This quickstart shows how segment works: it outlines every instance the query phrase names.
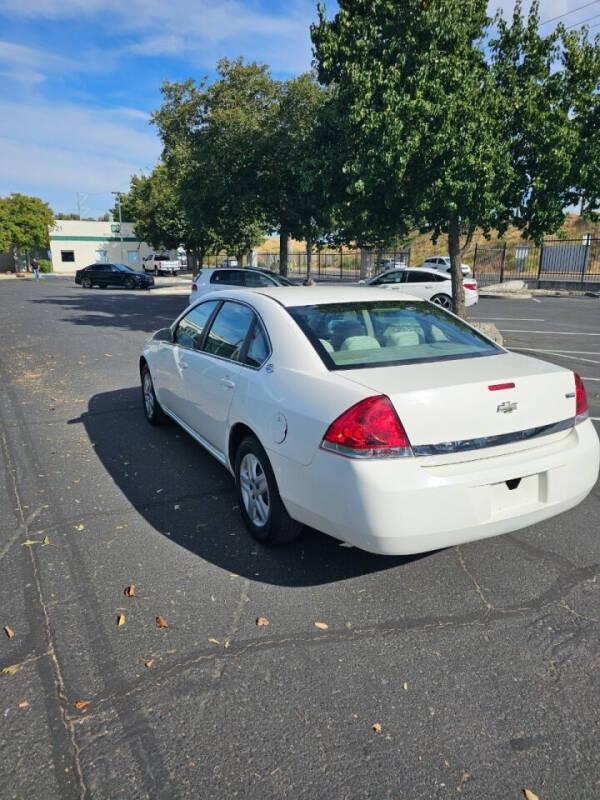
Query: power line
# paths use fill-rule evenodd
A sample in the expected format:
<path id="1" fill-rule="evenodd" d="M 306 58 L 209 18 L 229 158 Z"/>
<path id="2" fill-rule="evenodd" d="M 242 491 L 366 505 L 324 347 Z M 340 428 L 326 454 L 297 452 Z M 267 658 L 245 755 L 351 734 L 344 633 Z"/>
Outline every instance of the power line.
<path id="1" fill-rule="evenodd" d="M 565 27 L 565 30 L 569 30 L 576 27 L 579 27 L 591 21 L 598 19 L 600 17 L 600 13 L 579 22 Z"/>
<path id="2" fill-rule="evenodd" d="M 574 13 L 578 11 L 589 7 L 592 5 L 597 4 L 598 0 L 593 0 L 593 1 L 578 7 L 562 14 L 556 16 L 547 20 L 540 22 L 540 25 L 544 25 L 557 20 Z"/>

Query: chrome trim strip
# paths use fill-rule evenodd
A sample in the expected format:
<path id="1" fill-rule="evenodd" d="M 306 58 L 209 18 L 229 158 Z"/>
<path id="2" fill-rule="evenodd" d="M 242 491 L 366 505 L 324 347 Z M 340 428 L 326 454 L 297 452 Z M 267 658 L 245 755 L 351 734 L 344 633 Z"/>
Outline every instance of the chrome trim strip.
<path id="1" fill-rule="evenodd" d="M 161 406 L 162 410 L 169 416 L 184 430 L 193 438 L 211 455 L 224 466 L 231 471 L 232 471 L 227 459 L 224 454 L 208 442 L 192 428 L 182 420 L 173 412 L 164 406 Z"/>
<path id="2" fill-rule="evenodd" d="M 429 456 L 471 451 L 491 447 L 495 447 L 517 442 L 527 441 L 539 437 L 550 435 L 570 428 L 580 421 L 579 418 L 570 418 L 562 421 L 511 433 L 488 436 L 456 441 L 452 441 L 426 445 L 413 446 L 413 452 L 415 456 Z"/>

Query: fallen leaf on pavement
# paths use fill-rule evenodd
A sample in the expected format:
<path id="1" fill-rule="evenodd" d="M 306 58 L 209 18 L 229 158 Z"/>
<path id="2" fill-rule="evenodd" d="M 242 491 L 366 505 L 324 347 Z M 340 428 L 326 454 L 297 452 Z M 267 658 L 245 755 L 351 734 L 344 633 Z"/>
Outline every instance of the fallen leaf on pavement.
<path id="1" fill-rule="evenodd" d="M 406 691 L 408 690 L 408 683 L 406 682 L 405 681 L 402 685 L 403 690 Z"/>
<path id="2" fill-rule="evenodd" d="M 1 670 L 2 674 L 10 675 L 14 675 L 20 671 L 20 666 L 18 665 L 11 665 L 6 667 Z"/>
<path id="3" fill-rule="evenodd" d="M 128 597 L 134 597 L 136 596 L 135 589 L 135 585 L 131 585 L 127 586 L 124 591 L 124 595 Z"/>
<path id="4" fill-rule="evenodd" d="M 448 767 L 450 766 L 450 763 L 448 759 L 444 759 L 444 764 L 447 768 Z"/>
<path id="5" fill-rule="evenodd" d="M 169 625 L 167 621 L 161 616 L 157 616 L 156 619 L 156 624 L 159 628 L 163 628 L 164 629 L 169 628 Z"/>
<path id="6" fill-rule="evenodd" d="M 75 485 L 80 483 L 80 479 L 76 479 L 72 481 L 72 485 L 73 484 Z"/>
<path id="7" fill-rule="evenodd" d="M 225 641 L 223 646 L 225 649 L 229 649 L 231 645 L 230 641 L 228 640 L 226 641 Z"/>
<path id="8" fill-rule="evenodd" d="M 321 622 L 314 622 L 314 626 L 319 629 L 322 630 L 327 630 L 329 627 L 327 623 Z"/>
<path id="9" fill-rule="evenodd" d="M 525 789 L 523 790 L 526 800 L 539 800 L 538 796 L 530 790 L 529 789 Z"/>
<path id="10" fill-rule="evenodd" d="M 74 705 L 75 709 L 81 712 L 85 711 L 90 704 L 91 701 L 83 700 L 79 700 L 74 703 Z"/>
<path id="11" fill-rule="evenodd" d="M 145 661 L 145 667 L 149 668 L 152 667 L 155 662 L 155 659 L 149 659 Z"/>
<path id="12" fill-rule="evenodd" d="M 106 353 L 105 352 L 105 356 L 108 357 L 112 357 L 112 354 Z"/>
<path id="13" fill-rule="evenodd" d="M 14 631 L 8 626 L 4 626 L 4 630 L 6 634 L 9 639 L 14 637 Z"/>
<path id="14" fill-rule="evenodd" d="M 271 623 L 270 622 L 267 618 L 259 616 L 256 620 L 256 625 L 259 626 L 267 626 Z"/>
<path id="15" fill-rule="evenodd" d="M 220 645 L 220 642 L 214 638 L 208 638 L 208 641 L 216 645 Z"/>
<path id="16" fill-rule="evenodd" d="M 382 725 L 379 723 L 377 722 L 372 725 L 372 730 L 377 733 L 380 734 L 382 733 Z"/>
<path id="17" fill-rule="evenodd" d="M 85 525 L 83 524 L 79 524 L 74 526 L 75 530 L 80 531 L 84 530 L 85 529 Z"/>
<path id="18" fill-rule="evenodd" d="M 126 616 L 122 613 L 118 615 L 117 622 L 118 627 L 120 627 L 124 626 L 126 621 L 125 617 Z"/>
<path id="19" fill-rule="evenodd" d="M 18 707 L 21 708 L 25 708 L 29 707 L 30 703 L 26 700 L 22 700 L 24 701 L 19 702 Z"/>
<path id="20" fill-rule="evenodd" d="M 36 540 L 26 539 L 22 546 L 30 546 L 38 544 L 42 544 L 42 540 Z"/>
<path id="21" fill-rule="evenodd" d="M 48 536 L 45 536 L 43 540 L 42 541 L 42 546 L 45 546 L 50 545 L 50 540 Z"/>

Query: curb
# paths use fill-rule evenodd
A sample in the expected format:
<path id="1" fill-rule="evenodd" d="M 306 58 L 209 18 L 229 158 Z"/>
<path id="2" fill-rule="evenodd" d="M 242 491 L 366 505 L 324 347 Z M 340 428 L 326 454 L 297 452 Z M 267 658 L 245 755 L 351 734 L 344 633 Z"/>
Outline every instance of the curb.
<path id="1" fill-rule="evenodd" d="M 479 290 L 479 297 L 493 298 L 510 299 L 522 300 L 531 299 L 533 295 L 532 292 L 503 292 Z"/>

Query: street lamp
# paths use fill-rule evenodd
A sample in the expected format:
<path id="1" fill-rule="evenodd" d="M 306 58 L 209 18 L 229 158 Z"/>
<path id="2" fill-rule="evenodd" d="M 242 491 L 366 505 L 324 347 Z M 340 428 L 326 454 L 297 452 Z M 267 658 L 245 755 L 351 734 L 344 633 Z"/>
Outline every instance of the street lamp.
<path id="1" fill-rule="evenodd" d="M 119 225 L 120 247 L 120 251 L 121 263 L 124 263 L 123 252 L 123 245 L 122 222 L 121 199 L 121 191 L 112 191 L 111 193 L 116 196 L 119 212 Z"/>

